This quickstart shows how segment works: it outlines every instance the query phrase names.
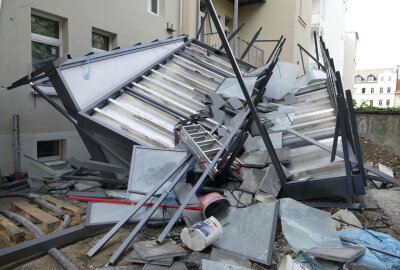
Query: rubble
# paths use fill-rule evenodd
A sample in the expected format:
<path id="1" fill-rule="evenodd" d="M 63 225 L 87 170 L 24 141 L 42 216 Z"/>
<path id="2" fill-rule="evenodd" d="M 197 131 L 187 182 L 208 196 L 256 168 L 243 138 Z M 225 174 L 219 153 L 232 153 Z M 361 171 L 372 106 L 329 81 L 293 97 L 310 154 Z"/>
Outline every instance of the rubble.
<path id="1" fill-rule="evenodd" d="M 279 262 L 278 269 L 310 269 L 314 266 L 337 270 L 331 261 L 369 264 L 365 256 L 375 256 L 376 265 L 396 266 L 397 240 L 371 231 L 363 231 L 393 244 L 390 248 L 380 243 L 348 239 L 347 225 L 363 229 L 361 221 L 349 210 L 341 210 L 333 214 L 305 205 L 311 204 L 328 206 L 333 213 L 333 207 L 361 209 L 368 179 L 392 185 L 400 183 L 389 169 L 380 164 L 379 171 L 369 164 L 364 164 L 353 110 L 351 93 L 342 89 L 340 74 L 336 72 L 324 42 L 320 38 L 321 62 L 317 68 L 304 68 L 305 74 L 299 78 L 299 65 L 277 61 L 286 39 L 280 37 L 266 64 L 258 68 L 240 60 L 233 60 L 233 54 L 210 0 L 205 2 L 225 50 L 212 49 L 198 40 L 182 36 L 91 56 L 92 75 L 82 77 L 82 68 L 88 64 L 88 57 L 52 62 L 42 71 L 54 85 L 64 107 L 45 99 L 75 125 L 87 145 L 93 160 L 81 161 L 74 159 L 62 169 L 55 169 L 32 159 L 27 179 L 0 184 L 0 188 L 10 191 L 16 188 L 28 191 L 36 190 L 53 196 L 39 196 L 72 215 L 73 226 L 64 229 L 60 213 L 44 206 L 28 196 L 35 206 L 23 201 L 12 202 L 13 207 L 44 228 L 46 233 L 33 242 L 19 225 L 0 215 L 0 237 L 15 246 L 0 250 L 0 259 L 6 263 L 39 254 L 106 229 L 107 233 L 80 251 L 93 260 L 100 251 L 107 248 L 108 264 L 130 263 L 134 265 L 96 269 L 252 269 L 272 266 L 277 232 L 282 235 L 294 252 Z M 39 78 L 36 72 L 16 82 L 10 88 L 29 83 L 41 96 L 46 97 L 34 83 Z M 56 193 L 67 194 L 69 200 L 87 201 L 86 210 L 57 199 Z M 129 233 L 117 241 L 118 246 L 105 245 L 124 228 L 129 227 Z M 145 228 L 157 224 L 153 234 L 145 235 Z M 119 70 L 111 80 L 100 75 Z M 389 255 L 391 259 L 376 257 L 375 252 Z M 213 196 L 218 199 L 205 203 L 205 198 Z M 120 59 L 111 65 L 106 60 L 111 58 Z M 343 243 L 362 246 L 354 248 Z M 340 221 L 335 228 L 333 219 Z"/>

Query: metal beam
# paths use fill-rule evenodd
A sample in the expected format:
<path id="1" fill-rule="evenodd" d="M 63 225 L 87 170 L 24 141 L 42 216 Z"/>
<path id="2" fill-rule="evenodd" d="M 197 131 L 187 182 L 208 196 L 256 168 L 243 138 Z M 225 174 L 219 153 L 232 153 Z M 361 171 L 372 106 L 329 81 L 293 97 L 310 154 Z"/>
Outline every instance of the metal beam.
<path id="1" fill-rule="evenodd" d="M 251 40 L 248 44 L 248 45 L 242 55 L 240 59 L 243 60 L 243 59 L 247 54 L 250 50 L 254 43 L 258 37 L 262 29 L 262 27 L 260 27 L 258 31 L 255 34 Z"/>

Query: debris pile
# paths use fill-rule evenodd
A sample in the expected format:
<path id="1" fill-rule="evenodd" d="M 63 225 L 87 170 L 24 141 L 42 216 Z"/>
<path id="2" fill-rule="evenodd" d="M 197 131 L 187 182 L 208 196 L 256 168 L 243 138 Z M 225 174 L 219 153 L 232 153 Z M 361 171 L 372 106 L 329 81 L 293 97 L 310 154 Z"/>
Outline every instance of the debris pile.
<path id="1" fill-rule="evenodd" d="M 376 267 L 399 267 L 400 242 L 390 236 L 363 228 L 356 217 L 343 210 L 333 214 L 315 208 L 362 209 L 364 201 L 354 199 L 366 195 L 366 179 L 398 185 L 400 181 L 388 173 L 386 168 L 377 169 L 363 162 L 350 91 L 344 91 L 341 80 L 322 38 L 317 59 L 310 57 L 318 66 L 303 67 L 304 73 L 300 78 L 298 65 L 278 61 L 286 38 L 279 39 L 266 64 L 258 68 L 235 58 L 211 2 L 207 1 L 208 12 L 220 36 L 224 51 L 212 48 L 197 40 L 183 36 L 65 61 L 58 60 L 14 83 L 9 89 L 28 83 L 55 108 L 74 124 L 92 156 L 91 160 L 71 159 L 67 168 L 55 169 L 31 158 L 31 167 L 21 189 L 29 185 L 29 191 L 55 196 L 27 196 L 32 202 L 46 208 L 41 199 L 53 204 L 47 207 L 53 215 L 23 201 L 14 204 L 32 220 L 38 219 L 48 235 L 36 232 L 37 239 L 21 243 L 23 229 L 1 215 L 1 226 L 7 228 L 1 236 L 13 241 L 13 246 L 0 250 L 2 264 L 45 252 L 105 230 L 105 234 L 84 253 L 91 259 L 107 247 L 107 243 L 128 223 L 136 224 L 104 263 L 115 265 L 122 261 L 131 265 L 97 269 L 249 269 L 263 266 L 283 269 L 358 269 L 353 263 Z M 276 236 L 280 229 L 297 258 L 287 255 L 279 262 L 273 260 Z M 49 99 L 34 82 L 47 75 L 63 103 L 64 109 Z M 157 236 L 139 239 L 146 226 L 158 226 L 161 230 Z M 64 196 L 74 203 L 88 202 L 85 216 L 80 208 L 57 199 L 55 195 Z M 65 211 L 73 211 L 72 223 L 69 228 Z M 15 187 L 10 182 L 0 186 L 12 192 Z M 59 217 L 64 214 L 64 225 Z M 3 196 L 15 196 L 14 192 Z"/>

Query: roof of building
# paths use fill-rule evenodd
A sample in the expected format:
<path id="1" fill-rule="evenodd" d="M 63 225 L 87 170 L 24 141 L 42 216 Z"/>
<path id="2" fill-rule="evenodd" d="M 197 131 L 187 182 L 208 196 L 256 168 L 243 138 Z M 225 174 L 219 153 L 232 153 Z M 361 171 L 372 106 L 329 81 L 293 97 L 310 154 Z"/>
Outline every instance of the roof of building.
<path id="1" fill-rule="evenodd" d="M 360 76 L 364 78 L 364 79 L 366 78 L 370 75 L 372 75 L 376 77 L 381 73 L 386 72 L 386 71 L 395 73 L 395 68 L 382 68 L 380 69 L 368 69 L 356 70 L 355 72 L 356 76 Z"/>

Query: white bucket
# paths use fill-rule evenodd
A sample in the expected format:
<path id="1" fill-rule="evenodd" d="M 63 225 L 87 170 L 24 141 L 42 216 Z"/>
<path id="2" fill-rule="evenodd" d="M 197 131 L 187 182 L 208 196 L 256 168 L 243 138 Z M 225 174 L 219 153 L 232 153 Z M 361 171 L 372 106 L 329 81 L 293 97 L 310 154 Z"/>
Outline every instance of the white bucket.
<path id="1" fill-rule="evenodd" d="M 216 241 L 219 240 L 222 235 L 223 229 L 222 231 L 222 226 L 216 218 L 211 217 L 203 221 L 196 223 L 190 227 L 183 228 L 180 234 L 180 238 L 185 245 L 192 250 L 197 251 L 201 251 Z"/>

